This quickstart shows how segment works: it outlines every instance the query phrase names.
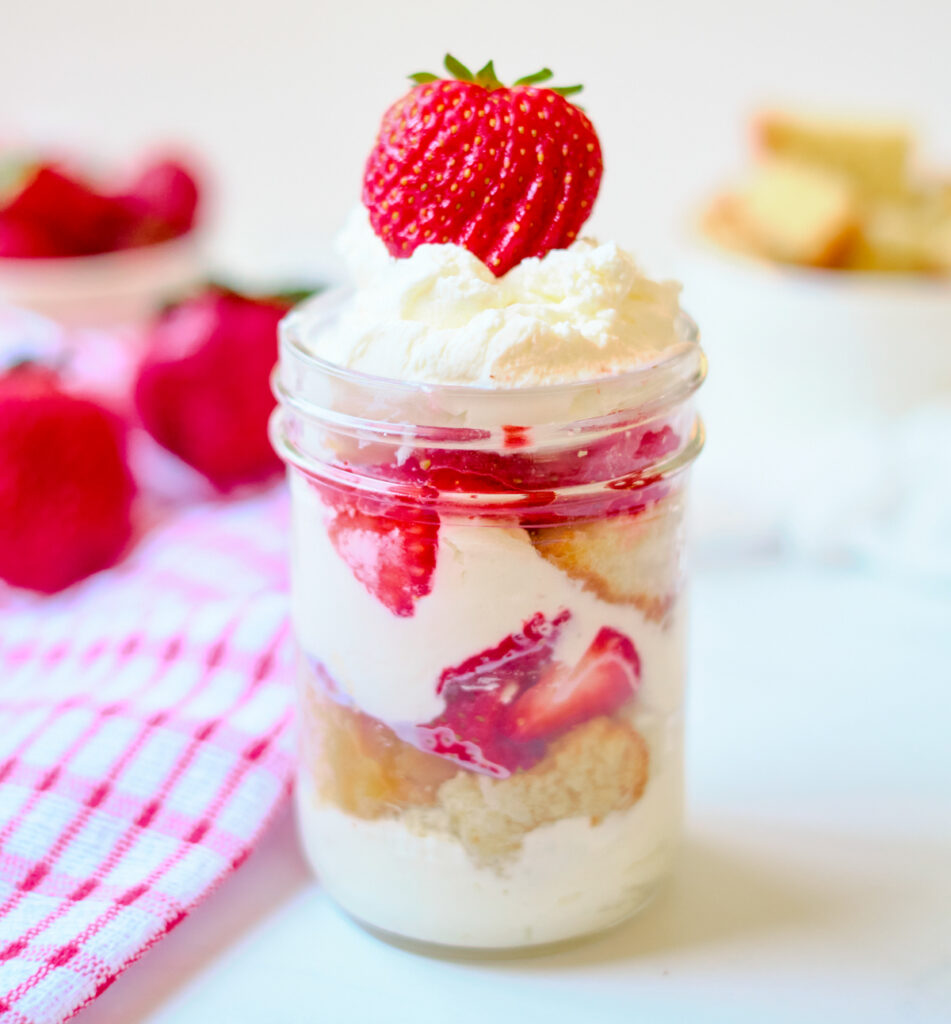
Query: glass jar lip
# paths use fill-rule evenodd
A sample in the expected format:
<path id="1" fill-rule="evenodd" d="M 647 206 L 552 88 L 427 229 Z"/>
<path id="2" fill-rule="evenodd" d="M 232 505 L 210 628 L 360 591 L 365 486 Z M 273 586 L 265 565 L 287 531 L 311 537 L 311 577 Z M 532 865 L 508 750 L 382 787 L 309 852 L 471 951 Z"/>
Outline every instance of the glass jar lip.
<path id="1" fill-rule="evenodd" d="M 690 399 L 705 377 L 706 363 L 693 322 L 685 315 L 680 326 L 684 340 L 657 360 L 615 375 L 556 384 L 518 388 L 494 388 L 402 381 L 350 370 L 312 354 L 298 338 L 302 318 L 309 332 L 329 323 L 349 292 L 340 289 L 312 299 L 283 319 L 280 330 L 281 359 L 271 379 L 278 406 L 271 419 L 272 444 L 285 463 L 343 490 L 356 489 L 392 501 L 419 502 L 421 492 L 436 489 L 444 512 L 510 516 L 517 507 L 523 515 L 557 515 L 548 505 L 578 510 L 605 500 L 627 505 L 644 497 L 644 488 L 682 473 L 698 454 L 705 436 Z M 485 484 L 516 467 L 515 489 Z"/>
<path id="2" fill-rule="evenodd" d="M 317 355 L 303 345 L 298 337 L 300 325 L 316 313 L 323 313 L 323 319 L 329 320 L 354 292 L 349 286 L 338 286 L 310 298 L 293 308 L 282 320 L 279 329 L 280 352 L 282 359 L 286 355 L 305 367 L 326 377 L 380 392 L 406 396 L 438 393 L 460 399 L 468 396 L 487 403 L 509 401 L 516 395 L 529 401 L 534 397 L 545 396 L 552 398 L 567 396 L 587 388 L 603 386 L 622 390 L 651 377 L 669 373 L 673 377 L 683 376 L 692 382 L 685 393 L 692 393 L 702 382 L 706 373 L 706 361 L 699 343 L 700 331 L 687 312 L 680 310 L 676 324 L 681 341 L 657 358 L 621 372 L 557 383 L 502 388 L 477 385 L 412 381 L 377 375 L 346 367 Z"/>

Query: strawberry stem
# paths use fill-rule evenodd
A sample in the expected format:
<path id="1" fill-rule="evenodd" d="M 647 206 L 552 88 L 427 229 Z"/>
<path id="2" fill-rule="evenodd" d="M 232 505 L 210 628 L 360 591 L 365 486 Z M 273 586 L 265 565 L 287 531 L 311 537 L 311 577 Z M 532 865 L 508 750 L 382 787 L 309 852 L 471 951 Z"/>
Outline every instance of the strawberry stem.
<path id="1" fill-rule="evenodd" d="M 506 87 L 497 77 L 493 61 L 489 60 L 480 70 L 474 73 L 451 54 L 447 53 L 444 58 L 444 66 L 452 78 L 480 85 L 490 91 Z M 552 70 L 546 67 L 534 73 L 520 78 L 514 82 L 514 86 L 534 86 L 550 80 L 553 76 Z M 428 72 L 418 72 L 408 76 L 416 85 L 442 80 L 441 76 Z M 564 97 L 576 94 L 584 88 L 581 84 L 561 87 L 551 87 L 553 91 Z"/>

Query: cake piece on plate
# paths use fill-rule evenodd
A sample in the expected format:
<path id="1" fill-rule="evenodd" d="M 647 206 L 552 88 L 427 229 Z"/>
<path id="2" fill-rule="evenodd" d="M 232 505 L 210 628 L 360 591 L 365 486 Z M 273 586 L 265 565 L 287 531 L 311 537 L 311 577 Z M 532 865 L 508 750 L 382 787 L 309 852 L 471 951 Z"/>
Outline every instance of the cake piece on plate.
<path id="1" fill-rule="evenodd" d="M 802 162 L 783 159 L 767 159 L 759 165 L 744 184 L 733 195 L 733 210 L 736 227 L 750 242 L 755 251 L 768 258 L 781 262 L 820 267 L 840 264 L 857 231 L 859 215 L 855 195 L 848 181 L 843 176 Z"/>
<path id="2" fill-rule="evenodd" d="M 951 206 L 937 187 L 912 191 L 904 198 L 870 204 L 864 213 L 860 232 L 846 262 L 850 269 L 869 271 L 945 273 L 951 270 Z"/>
<path id="3" fill-rule="evenodd" d="M 910 131 L 904 124 L 887 120 L 871 119 L 863 120 L 801 114 L 775 110 L 762 113 L 755 123 L 754 131 L 761 150 L 767 155 L 807 162 L 844 175 L 865 194 L 885 196 L 901 194 L 905 186 L 911 143 Z"/>

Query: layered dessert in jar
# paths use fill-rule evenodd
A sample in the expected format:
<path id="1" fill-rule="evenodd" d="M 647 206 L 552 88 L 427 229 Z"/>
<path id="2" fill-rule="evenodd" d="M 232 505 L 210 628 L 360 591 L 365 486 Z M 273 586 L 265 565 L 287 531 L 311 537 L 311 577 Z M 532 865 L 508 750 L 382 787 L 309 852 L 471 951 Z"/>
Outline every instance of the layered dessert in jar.
<path id="1" fill-rule="evenodd" d="M 354 287 L 301 305 L 283 324 L 273 440 L 290 467 L 293 514 L 292 616 L 300 650 L 300 766 L 297 802 L 304 847 L 328 893 L 357 920 L 390 938 L 427 947 L 509 950 L 555 943 L 610 927 L 643 906 L 666 874 L 677 845 L 682 811 L 682 710 L 684 671 L 683 524 L 685 475 L 703 440 L 691 399 L 705 372 L 695 330 L 679 307 L 677 285 L 648 280 L 623 248 L 578 236 L 599 188 L 601 149 L 588 117 L 537 75 L 506 89 L 488 65 L 475 76 L 449 58 L 450 79 L 426 76 L 386 114 L 366 171 L 362 207 L 351 216 L 340 240 Z"/>

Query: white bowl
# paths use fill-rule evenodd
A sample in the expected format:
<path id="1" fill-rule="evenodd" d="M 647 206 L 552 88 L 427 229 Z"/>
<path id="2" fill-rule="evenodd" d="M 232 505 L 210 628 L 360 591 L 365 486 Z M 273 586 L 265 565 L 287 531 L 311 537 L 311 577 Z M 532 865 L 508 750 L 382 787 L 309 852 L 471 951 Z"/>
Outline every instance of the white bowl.
<path id="1" fill-rule="evenodd" d="M 203 267 L 198 232 L 192 231 L 182 237 L 151 245 L 88 256 L 41 259 L 0 259 L 0 302 L 35 311 L 69 327 L 104 327 L 140 323 L 162 302 L 200 279 Z"/>
<path id="2" fill-rule="evenodd" d="M 817 433 L 830 426 L 854 425 L 895 417 L 935 400 L 951 397 L 951 280 L 907 275 L 870 274 L 776 266 L 735 255 L 695 239 L 683 264 L 684 304 L 699 325 L 711 370 L 703 396 L 708 415 L 732 424 L 781 433 Z"/>
<path id="3" fill-rule="evenodd" d="M 778 267 L 736 256 L 694 238 L 681 265 L 685 306 L 698 323 L 710 373 L 697 399 L 707 430 L 707 446 L 696 468 L 697 532 L 703 547 L 772 548 L 795 533 L 797 523 L 807 518 L 818 525 L 812 532 L 831 535 L 834 518 L 859 520 L 857 511 L 884 500 L 897 501 L 904 486 L 896 469 L 909 461 L 900 444 L 914 411 L 951 402 L 951 282 L 933 278 Z"/>

